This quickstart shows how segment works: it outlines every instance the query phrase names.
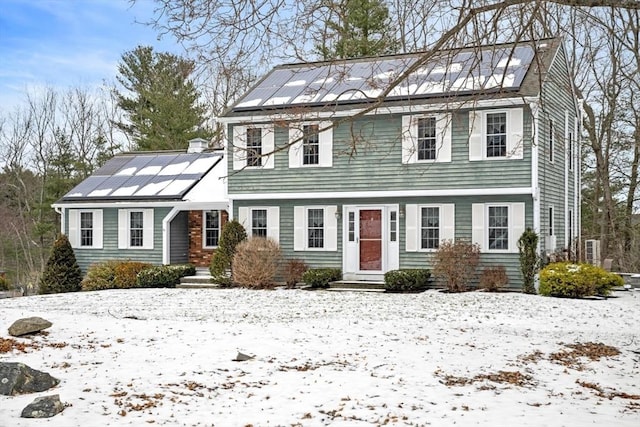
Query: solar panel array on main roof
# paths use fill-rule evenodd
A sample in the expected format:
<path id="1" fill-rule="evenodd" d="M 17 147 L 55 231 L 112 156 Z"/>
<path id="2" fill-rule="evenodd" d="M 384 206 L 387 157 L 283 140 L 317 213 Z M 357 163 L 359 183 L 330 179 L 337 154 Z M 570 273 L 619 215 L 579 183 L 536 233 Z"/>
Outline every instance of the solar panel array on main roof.
<path id="1" fill-rule="evenodd" d="M 413 55 L 357 60 L 352 60 L 330 63 L 292 65 L 275 68 L 233 107 L 234 112 L 262 108 L 293 107 L 299 105 L 357 102 L 378 97 L 401 75 L 420 59 L 420 54 Z M 527 44 L 515 46 L 491 46 L 479 50 L 463 51 L 450 55 L 433 58 L 421 65 L 389 92 L 385 99 L 404 98 L 418 98 L 456 93 L 502 89 L 515 90 L 519 88 L 534 57 L 534 47 Z"/>
<path id="2" fill-rule="evenodd" d="M 112 200 L 144 198 L 156 198 L 179 199 L 212 168 L 223 157 L 218 153 L 150 153 L 143 154 L 115 156 L 93 174 L 63 196 L 62 201 Z"/>

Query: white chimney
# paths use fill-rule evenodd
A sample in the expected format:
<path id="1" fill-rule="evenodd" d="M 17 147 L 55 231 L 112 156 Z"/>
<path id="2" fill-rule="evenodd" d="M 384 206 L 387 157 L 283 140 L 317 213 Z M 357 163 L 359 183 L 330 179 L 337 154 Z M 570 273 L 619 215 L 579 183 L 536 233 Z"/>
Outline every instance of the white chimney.
<path id="1" fill-rule="evenodd" d="M 204 150 L 208 148 L 208 141 L 204 139 L 200 138 L 195 138 L 191 140 L 189 140 L 189 146 L 187 150 L 187 153 L 200 153 L 204 151 Z"/>

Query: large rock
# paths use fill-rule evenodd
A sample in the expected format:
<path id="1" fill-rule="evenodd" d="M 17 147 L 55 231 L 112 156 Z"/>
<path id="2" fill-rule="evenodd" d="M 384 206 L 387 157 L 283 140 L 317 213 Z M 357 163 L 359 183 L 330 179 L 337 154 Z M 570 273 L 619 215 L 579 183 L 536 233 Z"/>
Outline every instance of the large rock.
<path id="1" fill-rule="evenodd" d="M 0 395 L 12 396 L 17 395 L 45 391 L 59 384 L 59 380 L 51 376 L 47 373 L 33 369 L 28 366 L 21 363 L 0 362 Z"/>
<path id="2" fill-rule="evenodd" d="M 41 331 L 48 328 L 52 326 L 52 323 L 46 320 L 39 317 L 30 317 L 17 320 L 9 327 L 8 331 L 10 335 L 15 336 L 20 336 Z"/>
<path id="3" fill-rule="evenodd" d="M 64 405 L 60 400 L 59 395 L 53 395 L 49 396 L 45 396 L 37 398 L 22 410 L 21 417 L 26 418 L 48 418 L 56 415 L 64 410 Z"/>

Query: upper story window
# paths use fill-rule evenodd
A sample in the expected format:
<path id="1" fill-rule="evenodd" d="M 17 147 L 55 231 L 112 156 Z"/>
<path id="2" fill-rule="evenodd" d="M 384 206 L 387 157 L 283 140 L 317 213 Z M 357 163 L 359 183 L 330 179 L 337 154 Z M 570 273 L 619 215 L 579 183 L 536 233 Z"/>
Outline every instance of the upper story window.
<path id="1" fill-rule="evenodd" d="M 93 211 L 85 211 L 80 213 L 80 247 L 92 247 L 94 240 Z"/>
<path id="2" fill-rule="evenodd" d="M 246 139 L 247 161 L 247 166 L 253 167 L 262 165 L 262 128 L 250 128 L 245 132 L 247 132 Z"/>
<path id="3" fill-rule="evenodd" d="M 216 210 L 212 211 L 204 211 L 204 228 L 203 230 L 204 234 L 204 247 L 208 248 L 217 247 L 218 245 L 220 233 L 220 211 Z"/>
<path id="4" fill-rule="evenodd" d="M 70 243 L 73 248 L 100 249 L 103 247 L 103 214 L 102 210 L 89 210 L 69 209 L 68 224 L 69 224 L 68 235 Z"/>
<path id="5" fill-rule="evenodd" d="M 231 143 L 231 149 L 233 152 L 233 170 L 241 170 L 245 168 L 255 168 L 272 169 L 274 166 L 273 156 L 275 147 L 274 136 L 274 129 L 272 125 L 254 125 L 250 126 L 234 125 L 233 128 Z"/>
<path id="6" fill-rule="evenodd" d="M 418 160 L 436 160 L 437 147 L 436 140 L 436 117 L 428 117 L 426 118 L 419 118 L 417 126 L 418 126 Z"/>
<path id="7" fill-rule="evenodd" d="M 470 129 L 469 140 L 469 161 L 512 159 L 522 159 L 524 154 L 523 128 L 524 124 L 523 108 L 512 108 L 504 110 L 470 111 L 469 116 L 469 125 Z"/>
<path id="8" fill-rule="evenodd" d="M 303 125 L 303 165 L 319 165 L 319 133 L 318 124 L 312 125 Z"/>
<path id="9" fill-rule="evenodd" d="M 133 248 L 136 249 L 153 249 L 154 229 L 154 209 L 120 209 L 118 212 L 118 248 L 123 249 Z"/>
<path id="10" fill-rule="evenodd" d="M 401 131 L 402 145 L 402 163 L 407 164 L 416 163 L 451 162 L 451 114 L 432 114 L 430 115 L 410 115 L 402 117 L 402 127 Z"/>
<path id="11" fill-rule="evenodd" d="M 331 167 L 333 156 L 333 130 L 332 123 L 327 121 L 313 122 L 308 123 L 293 122 L 289 124 L 289 168 L 310 167 Z"/>
<path id="12" fill-rule="evenodd" d="M 568 138 L 568 147 L 567 152 L 568 150 L 567 156 L 568 154 L 568 166 L 569 170 L 573 170 L 574 149 L 573 145 L 573 133 L 569 131 Z"/>
<path id="13" fill-rule="evenodd" d="M 554 124 L 553 119 L 549 119 L 549 161 L 552 162 L 554 161 L 554 149 L 555 151 L 554 140 L 555 136 L 554 135 Z"/>

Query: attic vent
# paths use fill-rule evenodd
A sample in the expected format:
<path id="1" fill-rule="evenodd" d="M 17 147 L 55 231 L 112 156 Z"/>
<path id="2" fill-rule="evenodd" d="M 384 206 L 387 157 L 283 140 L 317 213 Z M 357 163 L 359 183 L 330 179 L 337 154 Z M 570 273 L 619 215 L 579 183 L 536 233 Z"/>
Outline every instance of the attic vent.
<path id="1" fill-rule="evenodd" d="M 600 266 L 600 240 L 591 239 L 589 240 L 585 240 L 585 261 L 593 265 Z"/>
<path id="2" fill-rule="evenodd" d="M 200 153 L 204 151 L 204 150 L 208 148 L 208 141 L 204 139 L 200 138 L 194 138 L 196 139 L 189 140 L 189 146 L 187 152 L 188 153 Z"/>

